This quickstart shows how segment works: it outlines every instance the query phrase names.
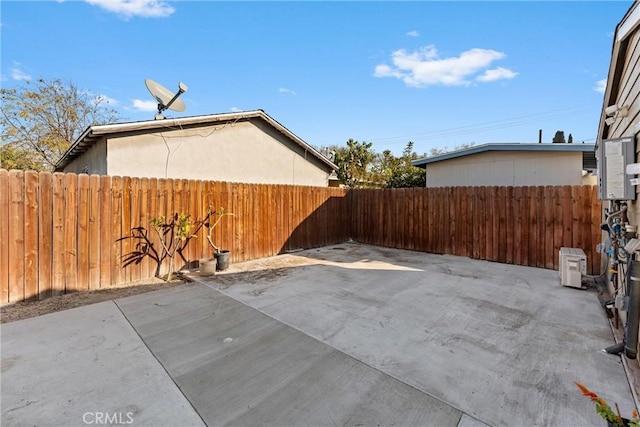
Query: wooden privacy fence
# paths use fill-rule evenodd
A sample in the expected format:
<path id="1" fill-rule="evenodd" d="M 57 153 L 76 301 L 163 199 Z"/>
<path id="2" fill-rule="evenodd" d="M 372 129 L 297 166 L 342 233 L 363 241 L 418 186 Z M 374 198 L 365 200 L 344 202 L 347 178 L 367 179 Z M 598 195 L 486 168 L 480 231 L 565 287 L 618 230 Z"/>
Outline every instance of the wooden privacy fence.
<path id="1" fill-rule="evenodd" d="M 128 238 L 135 227 L 142 227 L 157 251 L 161 244 L 149 226 L 152 218 L 179 212 L 189 213 L 193 219 L 202 219 L 210 206 L 216 209 L 223 207 L 236 216 L 225 217 L 215 229 L 213 240 L 221 247 L 231 249 L 231 260 L 235 262 L 271 256 L 288 250 L 321 246 L 344 241 L 349 239 L 348 205 L 345 201 L 346 190 L 333 188 L 299 187 L 284 185 L 259 185 L 171 179 L 155 179 L 12 171 L 0 170 L 0 299 L 2 304 L 90 289 L 106 288 L 153 277 L 158 266 L 150 257 L 142 257 L 139 262 L 123 267 L 123 260 L 140 249 L 140 239 Z M 186 247 L 185 256 L 189 261 L 212 256 L 212 250 L 207 242 L 205 227 L 201 229 Z M 179 268 L 185 263 L 176 255 L 175 267 Z M 166 272 L 168 258 L 162 267 Z"/>
<path id="2" fill-rule="evenodd" d="M 451 187 L 435 188 L 352 190 L 349 195 L 352 205 L 351 235 L 354 240 L 375 245 L 435 253 L 456 255 L 498 262 L 558 270 L 558 255 L 560 247 L 574 247 L 583 249 L 586 254 L 589 274 L 600 273 L 600 256 L 594 249 L 601 240 L 601 203 L 597 198 L 597 186 L 547 186 L 543 187 Z"/>
<path id="3" fill-rule="evenodd" d="M 584 248 L 591 274 L 599 272 L 600 260 L 594 249 L 601 238 L 600 228 L 601 205 L 596 196 L 596 187 L 475 187 L 347 190 L 332 188 L 247 184 L 171 179 L 155 179 L 0 170 L 0 300 L 2 304 L 90 289 L 107 288 L 154 277 L 158 266 L 150 257 L 140 257 L 139 262 L 126 265 L 124 261 L 141 250 L 142 240 L 130 237 L 137 226 L 157 251 L 161 243 L 149 227 L 152 218 L 185 211 L 195 220 L 203 219 L 208 208 L 224 208 L 236 216 L 223 218 L 212 238 L 221 247 L 231 249 L 231 262 L 262 258 L 295 249 L 317 247 L 353 239 L 361 242 L 390 247 L 437 253 L 443 253 L 514 264 L 558 269 L 558 249 L 563 246 Z M 201 228 L 187 246 L 184 255 L 187 261 L 213 255 L 206 239 L 206 228 Z M 174 268 L 181 268 L 185 262 L 176 256 Z M 168 259 L 160 265 L 162 273 L 167 271 Z"/>

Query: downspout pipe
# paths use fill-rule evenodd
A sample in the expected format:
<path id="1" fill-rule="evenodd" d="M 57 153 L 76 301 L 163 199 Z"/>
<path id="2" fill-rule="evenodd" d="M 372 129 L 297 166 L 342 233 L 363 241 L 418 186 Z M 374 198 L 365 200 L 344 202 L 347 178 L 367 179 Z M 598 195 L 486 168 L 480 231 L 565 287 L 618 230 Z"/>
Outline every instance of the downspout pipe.
<path id="1" fill-rule="evenodd" d="M 625 355 L 630 359 L 637 359 L 638 338 L 640 325 L 640 261 L 631 260 L 629 268 L 629 280 L 627 282 L 627 291 L 629 299 L 625 332 Z"/>

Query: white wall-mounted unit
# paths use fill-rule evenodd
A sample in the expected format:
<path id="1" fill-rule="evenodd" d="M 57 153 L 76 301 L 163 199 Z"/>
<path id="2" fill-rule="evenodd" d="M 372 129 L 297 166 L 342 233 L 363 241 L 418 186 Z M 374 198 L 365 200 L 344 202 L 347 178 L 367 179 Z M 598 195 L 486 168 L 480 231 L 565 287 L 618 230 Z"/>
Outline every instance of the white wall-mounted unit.
<path id="1" fill-rule="evenodd" d="M 573 248 L 561 247 L 559 253 L 559 273 L 562 285 L 569 287 L 582 288 L 582 275 L 586 275 L 586 256 L 583 250 L 578 248 Z"/>
<path id="2" fill-rule="evenodd" d="M 633 137 L 622 137 L 624 138 L 607 139 L 599 141 L 596 148 L 596 154 L 598 165 L 597 171 L 598 175 L 598 194 L 600 200 L 636 200 L 636 193 L 635 189 L 626 173 L 626 166 L 635 162 L 635 146 Z"/>

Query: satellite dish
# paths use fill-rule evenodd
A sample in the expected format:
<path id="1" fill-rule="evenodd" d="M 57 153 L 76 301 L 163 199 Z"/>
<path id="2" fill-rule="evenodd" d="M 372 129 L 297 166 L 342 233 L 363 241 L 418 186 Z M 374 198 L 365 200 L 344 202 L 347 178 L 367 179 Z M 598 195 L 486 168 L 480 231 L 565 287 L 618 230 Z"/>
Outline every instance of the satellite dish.
<path id="1" fill-rule="evenodd" d="M 183 83 L 179 81 L 178 92 L 174 94 L 168 89 L 156 82 L 150 79 L 146 79 L 145 82 L 146 87 L 158 103 L 158 111 L 154 119 L 164 119 L 162 112 L 167 109 L 170 109 L 174 111 L 181 112 L 185 110 L 186 106 L 184 102 L 177 98 L 183 93 L 187 91 L 187 86 Z"/>

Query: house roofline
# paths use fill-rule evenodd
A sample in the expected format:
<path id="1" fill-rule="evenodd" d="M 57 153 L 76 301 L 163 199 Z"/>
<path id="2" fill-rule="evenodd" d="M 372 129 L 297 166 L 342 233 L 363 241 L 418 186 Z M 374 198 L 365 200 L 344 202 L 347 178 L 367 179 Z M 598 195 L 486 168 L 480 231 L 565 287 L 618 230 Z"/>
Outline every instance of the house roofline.
<path id="1" fill-rule="evenodd" d="M 245 120 L 253 118 L 260 118 L 310 153 L 324 164 L 333 170 L 337 170 L 337 166 L 317 150 L 260 109 L 254 110 L 206 115 L 143 121 L 89 126 L 75 141 L 56 164 L 55 170 L 60 171 L 74 159 L 86 151 L 97 141 L 100 136 L 129 132 L 145 130 L 161 129 L 174 130 L 187 125 L 214 123 L 231 120 Z"/>
<path id="2" fill-rule="evenodd" d="M 616 104 L 620 89 L 619 86 L 623 72 L 624 64 L 630 37 L 640 24 L 640 2 L 635 0 L 631 5 L 622 19 L 616 26 L 613 39 L 611 51 L 611 57 L 601 113 L 598 127 L 597 142 L 609 137 L 610 126 L 605 123 L 607 116 L 604 110 L 611 105 Z"/>
<path id="3" fill-rule="evenodd" d="M 619 23 L 616 28 L 615 37 L 615 41 L 618 42 L 622 41 L 628 37 L 640 24 L 640 9 L 637 1 L 633 1 L 631 5 L 625 14 L 625 15 Z"/>
<path id="4" fill-rule="evenodd" d="M 566 143 L 489 143 L 481 145 L 450 152 L 435 156 L 423 158 L 412 161 L 412 165 L 423 168 L 428 164 L 465 156 L 492 151 L 527 151 L 531 152 L 535 151 L 558 152 L 585 152 L 594 151 L 596 145 L 592 143 L 574 143 L 570 144 Z"/>

